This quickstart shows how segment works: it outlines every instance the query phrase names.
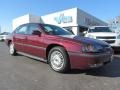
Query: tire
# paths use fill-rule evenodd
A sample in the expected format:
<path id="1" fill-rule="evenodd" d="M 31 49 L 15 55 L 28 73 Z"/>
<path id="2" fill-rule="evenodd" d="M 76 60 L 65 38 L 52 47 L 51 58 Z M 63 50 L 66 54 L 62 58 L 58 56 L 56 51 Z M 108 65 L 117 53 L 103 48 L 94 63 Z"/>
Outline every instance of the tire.
<path id="1" fill-rule="evenodd" d="M 48 56 L 49 64 L 54 71 L 62 73 L 66 72 L 70 69 L 69 65 L 70 67 L 69 60 L 68 56 L 64 48 L 60 47 L 55 47 L 51 49 Z"/>
<path id="2" fill-rule="evenodd" d="M 13 56 L 15 56 L 17 53 L 13 43 L 11 42 L 9 46 L 9 53 Z"/>

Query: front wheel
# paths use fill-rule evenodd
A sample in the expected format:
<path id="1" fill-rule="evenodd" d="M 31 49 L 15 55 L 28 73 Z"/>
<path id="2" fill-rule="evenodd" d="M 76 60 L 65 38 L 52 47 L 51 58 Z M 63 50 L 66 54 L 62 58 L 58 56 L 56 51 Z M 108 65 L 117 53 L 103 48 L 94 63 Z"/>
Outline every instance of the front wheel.
<path id="1" fill-rule="evenodd" d="M 9 53 L 14 56 L 15 55 L 17 54 L 13 43 L 11 42 L 9 46 Z"/>
<path id="2" fill-rule="evenodd" d="M 54 71 L 60 72 L 64 72 L 68 71 L 69 67 L 69 59 L 67 54 L 64 48 L 60 47 L 55 47 L 51 49 L 48 56 L 49 63 L 51 67 Z"/>

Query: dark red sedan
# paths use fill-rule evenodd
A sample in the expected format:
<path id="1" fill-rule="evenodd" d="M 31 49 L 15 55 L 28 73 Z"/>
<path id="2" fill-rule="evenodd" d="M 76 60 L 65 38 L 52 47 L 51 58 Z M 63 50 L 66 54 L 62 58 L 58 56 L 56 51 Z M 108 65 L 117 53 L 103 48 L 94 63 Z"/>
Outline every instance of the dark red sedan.
<path id="1" fill-rule="evenodd" d="M 12 34 L 12 38 L 7 40 L 6 41 L 6 42 L 10 49 L 9 50 L 10 54 L 12 55 L 16 55 L 17 53 L 33 58 L 49 63 L 52 69 L 58 72 L 64 72 L 70 69 L 70 68 L 79 69 L 86 69 L 98 67 L 102 66 L 112 61 L 113 51 L 111 47 L 105 42 L 98 40 L 80 36 L 76 36 L 67 30 L 64 29 L 57 26 L 46 24 L 32 23 L 28 23 L 30 24 L 25 24 L 18 27 Z"/>

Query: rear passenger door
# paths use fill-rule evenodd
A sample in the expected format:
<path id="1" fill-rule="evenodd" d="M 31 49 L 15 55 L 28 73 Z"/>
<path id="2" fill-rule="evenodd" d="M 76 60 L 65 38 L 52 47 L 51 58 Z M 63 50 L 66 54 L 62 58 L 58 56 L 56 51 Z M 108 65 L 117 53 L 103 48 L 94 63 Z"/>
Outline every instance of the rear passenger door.
<path id="1" fill-rule="evenodd" d="M 13 40 L 16 50 L 23 52 L 24 52 L 27 46 L 26 47 L 27 42 L 26 44 L 27 40 L 27 32 L 28 26 L 27 25 L 23 25 L 19 27 L 15 30 L 13 38 Z"/>

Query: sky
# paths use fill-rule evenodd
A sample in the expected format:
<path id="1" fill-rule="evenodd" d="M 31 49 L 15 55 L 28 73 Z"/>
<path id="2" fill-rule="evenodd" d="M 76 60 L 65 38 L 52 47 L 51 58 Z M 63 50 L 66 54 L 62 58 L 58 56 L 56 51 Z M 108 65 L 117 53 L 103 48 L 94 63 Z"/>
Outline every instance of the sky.
<path id="1" fill-rule="evenodd" d="M 68 9 L 72 8 L 77 7 L 96 17 L 104 21 L 107 21 L 114 18 L 115 17 L 120 15 L 120 0 L 1 0 L 0 3 L 0 22 L 1 30 L 2 32 L 7 31 L 11 32 L 12 31 L 12 21 L 13 19 L 29 13 L 35 15 L 42 16 L 51 13 Z"/>

